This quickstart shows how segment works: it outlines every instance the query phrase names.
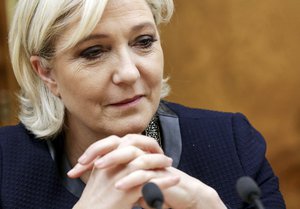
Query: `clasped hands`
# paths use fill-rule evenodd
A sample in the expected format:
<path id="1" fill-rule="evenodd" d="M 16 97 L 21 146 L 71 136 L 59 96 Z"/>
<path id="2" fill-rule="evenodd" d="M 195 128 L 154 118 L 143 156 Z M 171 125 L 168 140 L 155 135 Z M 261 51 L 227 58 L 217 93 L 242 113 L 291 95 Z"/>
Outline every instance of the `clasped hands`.
<path id="1" fill-rule="evenodd" d="M 226 208 L 220 199 L 216 191 L 198 180 L 177 169 L 172 167 L 172 159 L 164 155 L 163 151 L 155 140 L 146 136 L 135 134 L 130 134 L 123 137 L 111 136 L 98 141 L 89 146 L 79 159 L 77 164 L 68 173 L 69 178 L 76 178 L 80 177 L 87 172 L 91 172 L 81 197 L 73 209 L 80 209 L 87 208 L 92 209 L 96 208 L 107 209 L 130 209 L 134 206 L 137 205 L 146 209 L 149 208 L 142 197 L 141 189 L 144 184 L 150 181 L 156 183 L 163 192 L 165 200 L 164 208 L 183 209 Z"/>

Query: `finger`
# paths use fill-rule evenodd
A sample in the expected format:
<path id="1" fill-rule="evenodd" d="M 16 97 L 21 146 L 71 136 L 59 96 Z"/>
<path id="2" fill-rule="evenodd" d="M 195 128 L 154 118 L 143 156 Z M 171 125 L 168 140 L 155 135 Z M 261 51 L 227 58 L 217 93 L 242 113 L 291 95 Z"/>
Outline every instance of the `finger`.
<path id="1" fill-rule="evenodd" d="M 172 175 L 160 178 L 154 178 L 149 181 L 152 182 L 159 186 L 160 189 L 162 190 L 172 187 L 176 185 L 180 182 L 180 176 L 172 174 Z"/>
<path id="2" fill-rule="evenodd" d="M 144 170 L 157 169 L 161 169 L 166 167 L 170 167 L 172 164 L 173 160 L 165 155 L 161 154 L 144 154 L 131 161 L 128 165 L 129 171 L 132 172 L 136 170 Z"/>
<path id="3" fill-rule="evenodd" d="M 99 156 L 105 155 L 106 154 L 115 149 L 119 146 L 121 147 L 130 146 L 130 145 L 135 146 L 146 152 L 155 153 L 163 153 L 163 151 L 155 139 L 146 136 L 135 134 L 129 134 L 121 138 L 116 136 L 111 136 L 98 141 L 89 146 L 88 148 L 81 156 L 78 160 L 78 162 L 84 165 L 89 163 Z"/>
<path id="4" fill-rule="evenodd" d="M 119 137 L 115 136 L 112 136 L 105 138 L 98 141 L 89 146 L 86 150 L 81 156 L 78 160 L 79 163 L 83 165 L 91 163 L 91 162 L 99 156 L 100 156 L 104 155 L 117 148 L 119 145 L 121 141 L 121 140 Z"/>
<path id="5" fill-rule="evenodd" d="M 130 162 L 139 156 L 144 154 L 144 152 L 136 147 L 132 146 L 127 146 L 127 147 L 116 149 L 110 152 L 104 156 L 96 160 L 94 164 L 96 168 L 105 168 L 117 165 L 129 163 Z"/>
<path id="6" fill-rule="evenodd" d="M 150 137 L 149 137 L 142 135 L 133 134 L 129 134 L 125 136 L 124 136 L 122 141 L 119 146 L 119 147 L 130 146 L 135 146 L 146 152 L 153 153 L 163 153 L 163 151 L 156 140 Z"/>
<path id="7" fill-rule="evenodd" d="M 159 186 L 160 184 L 163 188 L 167 188 L 176 185 L 179 181 L 179 176 L 169 173 L 165 171 L 144 170 L 139 170 L 132 173 L 116 182 L 115 187 L 120 190 L 127 190 L 132 188 L 133 187 L 140 186 L 150 181 L 150 180 L 156 182 Z"/>
<path id="8" fill-rule="evenodd" d="M 85 165 L 84 165 L 77 163 L 72 169 L 68 171 L 67 175 L 71 178 L 77 178 L 81 176 L 81 175 L 87 171 L 92 170 L 93 168 L 93 164 L 94 166 L 93 161 L 92 163 Z"/>

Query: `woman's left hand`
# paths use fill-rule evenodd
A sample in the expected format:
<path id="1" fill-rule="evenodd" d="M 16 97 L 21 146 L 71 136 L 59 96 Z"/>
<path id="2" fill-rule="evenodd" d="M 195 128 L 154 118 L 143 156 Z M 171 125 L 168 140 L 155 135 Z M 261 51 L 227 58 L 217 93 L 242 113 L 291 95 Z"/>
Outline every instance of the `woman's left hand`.
<path id="1" fill-rule="evenodd" d="M 162 191 L 165 199 L 165 203 L 173 209 L 226 209 L 226 207 L 215 190 L 194 177 L 192 177 L 185 173 L 173 167 L 170 167 L 166 169 L 171 173 L 175 174 L 175 175 L 180 177 L 180 182 L 176 185 L 166 189 Z"/>

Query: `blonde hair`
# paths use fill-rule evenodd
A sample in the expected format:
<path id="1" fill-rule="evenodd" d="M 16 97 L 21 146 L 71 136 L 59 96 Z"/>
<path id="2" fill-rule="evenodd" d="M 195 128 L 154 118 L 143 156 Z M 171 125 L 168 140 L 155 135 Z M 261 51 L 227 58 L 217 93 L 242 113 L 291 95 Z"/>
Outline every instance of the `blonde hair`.
<path id="1" fill-rule="evenodd" d="M 42 65 L 46 68 L 55 54 L 55 43 L 59 36 L 70 24 L 76 23 L 76 32 L 60 49 L 64 50 L 70 48 L 75 45 L 78 41 L 87 36 L 92 32 L 99 21 L 102 15 L 108 0 L 20 0 L 17 5 L 9 35 L 9 44 L 11 60 L 15 76 L 21 89 L 19 96 L 20 104 L 20 110 L 19 119 L 26 127 L 29 130 L 39 138 L 50 138 L 58 134 L 62 129 L 64 122 L 64 115 L 65 109 L 61 100 L 50 92 L 48 88 L 38 76 L 33 69 L 30 62 L 30 56 L 37 55 L 41 57 Z M 161 23 L 168 22 L 172 15 L 174 7 L 173 0 L 146 0 L 151 10 L 157 25 Z M 161 93 L 161 97 L 167 96 L 169 89 L 166 78 L 164 78 Z"/>

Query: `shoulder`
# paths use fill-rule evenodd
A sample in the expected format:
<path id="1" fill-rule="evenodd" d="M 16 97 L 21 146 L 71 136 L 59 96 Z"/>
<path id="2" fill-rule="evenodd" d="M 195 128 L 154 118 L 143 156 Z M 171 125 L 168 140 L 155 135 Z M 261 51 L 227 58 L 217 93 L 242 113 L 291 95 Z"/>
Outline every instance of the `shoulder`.
<path id="1" fill-rule="evenodd" d="M 166 101 L 162 101 L 162 103 L 176 113 L 179 118 L 192 119 L 190 120 L 197 119 L 202 119 L 211 120 L 209 119 L 216 120 L 230 120 L 231 122 L 238 123 L 242 123 L 246 122 L 248 125 L 249 123 L 247 119 L 244 115 L 240 113 L 226 112 L 212 110 L 188 107 L 177 103 L 174 103 Z"/>
<path id="2" fill-rule="evenodd" d="M 218 131 L 222 131 L 229 132 L 235 138 L 242 140 L 245 138 L 261 138 L 261 136 L 251 124 L 245 115 L 241 113 L 224 112 L 218 111 L 187 107 L 179 104 L 165 101 L 163 101 L 164 106 L 165 105 L 177 114 L 182 124 L 186 123 L 190 125 L 190 123 L 195 127 L 200 126 L 204 128 L 213 130 L 221 128 L 222 129 Z"/>
<path id="3" fill-rule="evenodd" d="M 180 122 L 181 132 L 184 137 L 188 142 L 186 146 L 191 142 L 195 144 L 207 144 L 207 147 L 214 145 L 215 148 L 220 148 L 219 153 L 226 147 L 226 152 L 236 153 L 245 173 L 252 175 L 259 167 L 264 162 L 266 149 L 266 143 L 263 137 L 252 125 L 242 113 L 236 113 L 224 112 L 201 109 L 186 107 L 176 103 L 164 102 L 167 106 L 177 114 Z"/>
<path id="4" fill-rule="evenodd" d="M 10 155 L 11 152 L 16 153 L 21 150 L 30 150 L 35 148 L 33 147 L 44 146 L 41 140 L 39 140 L 29 131 L 28 131 L 22 123 L 17 124 L 19 125 L 1 127 L 0 130 L 0 147 L 2 154 L 6 154 Z"/>
<path id="5" fill-rule="evenodd" d="M 189 139 L 188 141 L 194 141 L 198 143 L 207 143 L 211 144 L 215 142 L 216 147 L 221 146 L 226 147 L 231 147 L 231 150 L 239 155 L 240 159 L 245 162 L 252 159 L 252 154 L 254 153 L 262 159 L 265 154 L 266 148 L 266 142 L 262 136 L 252 125 L 242 113 L 238 113 L 224 112 L 201 109 L 187 107 L 179 104 L 167 102 L 163 101 L 164 104 L 178 115 L 182 135 Z"/>
<path id="6" fill-rule="evenodd" d="M 24 126 L 20 123 L 19 124 L 11 126 L 6 126 L 0 127 L 0 137 L 2 136 L 9 135 L 13 134 L 24 133 L 25 129 L 26 130 Z"/>
<path id="7" fill-rule="evenodd" d="M 175 112 L 178 116 L 183 117 L 195 118 L 202 117 L 218 117 L 229 116 L 233 114 L 231 113 L 218 111 L 203 109 L 197 108 L 193 108 L 185 106 L 181 104 L 171 102 L 167 101 L 163 101 L 161 102 Z"/>
<path id="8" fill-rule="evenodd" d="M 18 125 L 10 126 L 8 126 L 0 127 L 0 143 L 2 143 L 5 141 L 17 140 L 17 139 L 26 137 L 32 137 L 29 131 L 25 128 L 23 124 L 19 123 Z"/>

